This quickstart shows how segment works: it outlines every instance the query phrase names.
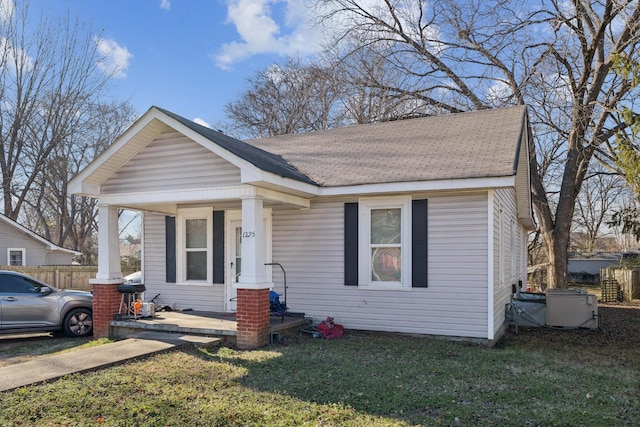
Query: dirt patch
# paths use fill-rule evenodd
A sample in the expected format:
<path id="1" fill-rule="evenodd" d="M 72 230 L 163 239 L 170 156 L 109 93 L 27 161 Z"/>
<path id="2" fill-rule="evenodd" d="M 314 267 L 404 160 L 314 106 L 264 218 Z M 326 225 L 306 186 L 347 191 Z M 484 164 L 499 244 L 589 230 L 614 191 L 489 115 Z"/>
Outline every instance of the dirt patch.
<path id="1" fill-rule="evenodd" d="M 504 344 L 516 344 L 520 345 L 565 347 L 575 350 L 577 355 L 581 351 L 591 354 L 597 349 L 612 352 L 630 350 L 640 351 L 640 304 L 640 300 L 629 303 L 598 303 L 599 328 L 594 330 L 589 329 L 567 330 L 555 328 L 520 328 L 517 334 L 513 328 L 504 336 Z"/>

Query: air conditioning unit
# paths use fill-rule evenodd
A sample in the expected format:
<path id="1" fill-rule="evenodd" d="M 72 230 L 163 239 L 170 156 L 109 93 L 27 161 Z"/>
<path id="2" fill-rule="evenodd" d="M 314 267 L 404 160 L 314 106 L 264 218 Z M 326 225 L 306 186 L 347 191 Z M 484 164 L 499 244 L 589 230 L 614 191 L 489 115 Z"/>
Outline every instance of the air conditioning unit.
<path id="1" fill-rule="evenodd" d="M 557 289 L 549 289 L 547 292 L 546 302 L 547 310 L 547 325 L 552 326 L 570 328 L 585 328 L 596 329 L 598 326 L 598 319 L 597 298 L 594 294 L 590 294 L 583 290 Z"/>

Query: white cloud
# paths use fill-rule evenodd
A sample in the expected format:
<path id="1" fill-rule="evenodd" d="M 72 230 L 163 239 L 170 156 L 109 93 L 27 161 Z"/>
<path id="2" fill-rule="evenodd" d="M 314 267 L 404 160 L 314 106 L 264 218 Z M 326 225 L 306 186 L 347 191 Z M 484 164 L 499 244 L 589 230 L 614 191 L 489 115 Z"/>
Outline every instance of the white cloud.
<path id="1" fill-rule="evenodd" d="M 4 52 L 4 57 L 2 61 L 0 61 L 0 67 L 4 67 L 13 73 L 17 72 L 18 68 L 22 72 L 30 72 L 33 70 L 34 64 L 33 58 L 25 51 L 10 44 L 10 42 L 5 38 L 0 38 L 0 52 Z"/>
<path id="2" fill-rule="evenodd" d="M 193 122 L 205 127 L 212 129 L 210 128 L 212 128 L 210 124 L 204 120 L 198 117 L 197 116 L 194 120 L 193 118 Z"/>
<path id="3" fill-rule="evenodd" d="M 15 12 L 15 5 L 13 0 L 0 0 L 0 24 L 4 24 L 9 22 Z"/>
<path id="4" fill-rule="evenodd" d="M 218 53 L 212 56 L 219 68 L 230 69 L 234 64 L 254 55 L 261 54 L 272 54 L 285 55 L 306 54 L 318 51 L 323 38 L 317 29 L 311 24 L 307 11 L 305 0 L 227 0 L 227 22 L 234 25 L 240 40 L 230 42 L 223 45 Z M 282 17 L 278 23 L 277 15 Z"/>
<path id="5" fill-rule="evenodd" d="M 170 10 L 171 4 L 169 0 L 161 0 L 160 4 L 160 8 L 168 11 Z"/>
<path id="6" fill-rule="evenodd" d="M 109 39 L 97 38 L 96 40 L 98 53 L 101 57 L 97 64 L 98 68 L 106 74 L 112 75 L 115 78 L 126 78 L 126 70 L 133 55 L 128 51 L 126 47 L 120 46 L 116 41 Z"/>
<path id="7" fill-rule="evenodd" d="M 501 106 L 505 105 L 507 100 L 513 96 L 513 92 L 511 88 L 505 83 L 501 81 L 495 81 L 488 89 L 487 97 L 491 104 L 495 106 Z"/>

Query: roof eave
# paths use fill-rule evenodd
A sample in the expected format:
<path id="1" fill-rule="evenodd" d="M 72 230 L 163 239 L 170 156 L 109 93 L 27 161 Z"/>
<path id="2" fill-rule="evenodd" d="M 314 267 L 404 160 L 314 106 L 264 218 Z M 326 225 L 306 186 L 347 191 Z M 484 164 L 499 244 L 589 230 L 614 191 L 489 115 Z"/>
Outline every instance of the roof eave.
<path id="1" fill-rule="evenodd" d="M 58 251 L 67 252 L 74 255 L 80 255 L 83 253 L 77 251 L 61 247 L 48 240 L 9 218 L 4 215 L 0 214 L 0 220 L 1 220 L 10 226 L 16 229 L 20 232 L 39 242 L 45 246 L 47 250 L 54 251 Z"/>
<path id="2" fill-rule="evenodd" d="M 337 196 L 371 194 L 405 193 L 412 192 L 441 191 L 455 191 L 513 187 L 515 184 L 515 176 L 504 176 L 502 177 L 486 177 L 438 180 L 405 182 L 383 183 L 342 186 L 338 187 L 320 187 L 318 191 L 318 196 Z"/>

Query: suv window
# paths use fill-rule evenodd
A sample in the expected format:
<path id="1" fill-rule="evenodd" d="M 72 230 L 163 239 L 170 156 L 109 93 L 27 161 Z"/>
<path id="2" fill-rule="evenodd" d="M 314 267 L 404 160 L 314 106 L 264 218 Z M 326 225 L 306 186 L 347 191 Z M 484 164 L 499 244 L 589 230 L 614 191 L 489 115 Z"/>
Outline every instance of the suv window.
<path id="1" fill-rule="evenodd" d="M 5 293 L 39 293 L 42 285 L 38 283 L 23 277 L 9 274 L 0 274 L 0 292 Z"/>

